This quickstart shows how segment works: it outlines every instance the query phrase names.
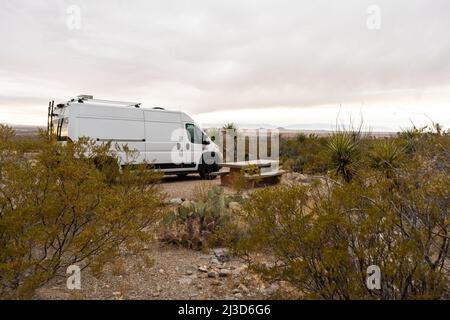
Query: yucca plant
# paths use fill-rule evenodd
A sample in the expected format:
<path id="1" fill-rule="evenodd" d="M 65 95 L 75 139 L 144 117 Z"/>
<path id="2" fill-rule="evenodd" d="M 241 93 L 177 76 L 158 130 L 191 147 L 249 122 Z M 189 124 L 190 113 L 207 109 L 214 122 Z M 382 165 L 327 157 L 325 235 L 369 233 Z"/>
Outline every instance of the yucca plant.
<path id="1" fill-rule="evenodd" d="M 404 157 L 406 148 L 405 145 L 400 145 L 397 140 L 389 139 L 377 141 L 374 145 L 373 150 L 370 152 L 369 157 L 371 165 L 373 168 L 381 170 L 385 172 L 387 177 L 391 176 L 392 171 L 400 165 L 402 160 Z"/>
<path id="2" fill-rule="evenodd" d="M 398 135 L 401 139 L 405 140 L 405 151 L 409 153 L 413 153 L 417 151 L 417 148 L 420 137 L 424 134 L 426 129 L 427 129 L 427 126 L 422 127 L 418 128 L 414 125 L 410 128 L 408 128 L 399 133 L 399 135 Z"/>
<path id="3" fill-rule="evenodd" d="M 360 135 L 359 131 L 336 131 L 331 137 L 327 146 L 331 159 L 331 164 L 335 171 L 335 174 L 342 177 L 346 182 L 350 182 L 353 178 L 357 163 L 358 163 L 360 154 Z"/>
<path id="4" fill-rule="evenodd" d="M 222 128 L 224 130 L 232 130 L 236 131 L 237 130 L 237 126 L 233 123 L 227 123 L 223 125 Z"/>

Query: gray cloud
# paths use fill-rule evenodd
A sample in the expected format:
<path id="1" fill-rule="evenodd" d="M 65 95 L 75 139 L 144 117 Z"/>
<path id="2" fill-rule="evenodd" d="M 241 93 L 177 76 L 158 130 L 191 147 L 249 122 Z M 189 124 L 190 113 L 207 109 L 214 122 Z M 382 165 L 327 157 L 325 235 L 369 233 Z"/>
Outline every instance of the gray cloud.
<path id="1" fill-rule="evenodd" d="M 9 105 L 15 105 L 23 112 L 37 112 L 36 103 L 52 98 L 65 100 L 79 93 L 92 93 L 99 97 L 143 101 L 149 104 L 182 107 L 191 112 L 198 113 L 224 109 L 292 107 L 386 100 L 408 97 L 418 99 L 425 95 L 448 102 L 450 97 L 450 36 L 450 2 L 446 0 L 412 0 L 282 1 L 50 1 L 3 0 L 0 4 L 0 116 Z M 381 29 L 376 31 L 366 29 L 367 7 L 376 3 L 381 9 Z M 81 30 L 70 30 L 66 25 L 69 5 L 78 5 L 81 10 Z"/>

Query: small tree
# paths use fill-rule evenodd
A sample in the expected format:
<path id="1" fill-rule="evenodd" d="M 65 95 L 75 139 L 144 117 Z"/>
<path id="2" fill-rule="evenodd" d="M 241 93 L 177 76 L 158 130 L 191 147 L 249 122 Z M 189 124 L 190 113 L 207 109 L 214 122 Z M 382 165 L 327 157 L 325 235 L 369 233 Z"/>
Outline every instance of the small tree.
<path id="1" fill-rule="evenodd" d="M 112 157 L 104 147 L 96 147 L 93 142 L 83 139 L 78 142 L 64 146 L 42 136 L 40 143 L 40 152 L 31 159 L 18 149 L 11 139 L 11 131 L 3 126 L 0 130 L 0 248 L 0 297 L 15 298 L 30 297 L 35 289 L 54 277 L 63 274 L 69 265 L 76 264 L 83 268 L 90 267 L 100 267 L 115 256 L 120 248 L 133 248 L 137 242 L 147 239 L 153 235 L 145 230 L 160 217 L 159 203 L 161 198 L 157 184 L 160 174 L 143 167 L 133 171 L 125 168 L 116 179 L 115 183 L 111 183 L 104 172 L 96 168 L 94 159 Z"/>

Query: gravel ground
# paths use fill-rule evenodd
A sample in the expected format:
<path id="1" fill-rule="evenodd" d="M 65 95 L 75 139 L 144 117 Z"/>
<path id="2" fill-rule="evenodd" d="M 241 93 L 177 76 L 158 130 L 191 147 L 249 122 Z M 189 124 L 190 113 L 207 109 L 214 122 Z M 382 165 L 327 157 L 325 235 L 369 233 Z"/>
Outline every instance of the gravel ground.
<path id="1" fill-rule="evenodd" d="M 185 177 L 169 176 L 165 176 L 161 184 L 162 189 L 167 193 L 169 198 L 173 198 L 192 199 L 195 195 L 196 186 L 197 187 L 204 185 L 209 185 L 213 186 L 216 185 L 220 185 L 220 179 L 218 178 L 209 181 L 201 179 L 198 174 L 192 174 Z"/>
<path id="2" fill-rule="evenodd" d="M 220 178 L 218 177 L 212 180 L 202 180 L 198 174 L 190 174 L 185 177 L 171 176 L 165 176 L 161 184 L 162 190 L 168 194 L 169 199 L 174 198 L 178 198 L 187 199 L 191 200 L 195 198 L 195 194 L 196 188 L 203 186 L 207 186 L 211 187 L 216 185 L 219 186 L 220 184 Z M 232 191 L 228 188 L 224 188 L 226 193 L 232 193 Z"/>
<path id="3" fill-rule="evenodd" d="M 99 278 L 92 276 L 88 270 L 83 270 L 81 276 L 81 290 L 70 290 L 66 288 L 66 279 L 62 278 L 53 280 L 38 290 L 34 298 L 38 299 L 195 299 L 267 299 L 279 289 L 278 284 L 269 285 L 247 270 L 246 265 L 242 262 L 232 258 L 227 261 L 221 261 L 223 257 L 227 258 L 226 254 L 217 255 L 217 251 L 222 254 L 222 249 L 211 250 L 207 252 L 200 252 L 154 242 L 139 256 L 123 256 L 117 262 L 106 267 Z"/>

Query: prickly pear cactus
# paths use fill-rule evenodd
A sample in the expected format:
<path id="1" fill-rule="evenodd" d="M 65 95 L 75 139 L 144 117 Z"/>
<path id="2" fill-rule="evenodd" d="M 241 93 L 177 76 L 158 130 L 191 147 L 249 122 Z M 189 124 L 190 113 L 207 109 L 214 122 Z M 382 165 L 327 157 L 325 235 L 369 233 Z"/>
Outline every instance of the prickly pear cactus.
<path id="1" fill-rule="evenodd" d="M 206 202 L 198 202 L 186 201 L 175 209 L 172 214 L 166 217 L 165 223 L 168 228 L 163 237 L 163 241 L 171 243 L 181 244 L 193 249 L 199 249 L 203 246 L 210 235 L 228 219 L 228 213 L 223 189 L 219 187 L 215 186 L 208 191 L 208 198 Z"/>
<path id="2" fill-rule="evenodd" d="M 212 217 L 215 218 L 221 217 L 224 213 L 225 209 L 225 199 L 222 188 L 215 186 L 208 192 L 208 204 L 210 212 Z"/>

